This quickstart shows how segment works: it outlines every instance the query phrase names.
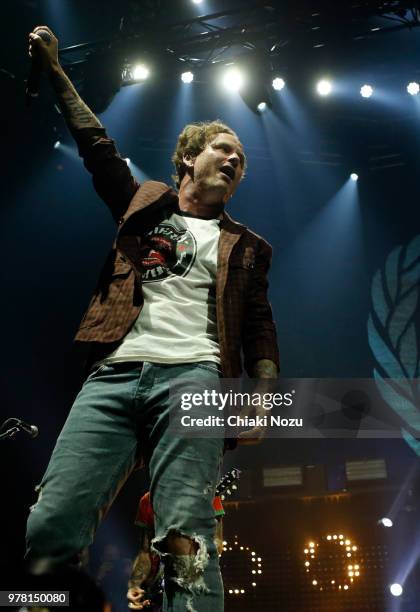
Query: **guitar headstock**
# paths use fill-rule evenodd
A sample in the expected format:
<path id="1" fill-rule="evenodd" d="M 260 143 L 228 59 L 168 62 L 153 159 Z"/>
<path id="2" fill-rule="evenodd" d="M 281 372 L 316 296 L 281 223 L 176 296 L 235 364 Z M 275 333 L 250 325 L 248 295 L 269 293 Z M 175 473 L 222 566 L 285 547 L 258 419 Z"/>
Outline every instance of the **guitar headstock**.
<path id="1" fill-rule="evenodd" d="M 227 496 L 231 496 L 238 488 L 238 484 L 237 483 L 240 477 L 241 472 L 238 468 L 233 468 L 226 473 L 221 479 L 217 485 L 215 495 L 221 497 L 222 501 L 226 499 Z"/>

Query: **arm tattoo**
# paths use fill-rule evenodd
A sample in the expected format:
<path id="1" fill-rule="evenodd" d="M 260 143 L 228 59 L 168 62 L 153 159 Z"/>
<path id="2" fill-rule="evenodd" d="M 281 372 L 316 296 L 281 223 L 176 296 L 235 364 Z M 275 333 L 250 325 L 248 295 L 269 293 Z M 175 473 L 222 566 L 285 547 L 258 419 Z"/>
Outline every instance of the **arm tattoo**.
<path id="1" fill-rule="evenodd" d="M 254 368 L 253 373 L 255 378 L 264 379 L 273 379 L 277 378 L 278 371 L 277 370 L 277 365 L 272 361 L 267 359 L 263 359 L 258 361 L 254 364 Z"/>
<path id="2" fill-rule="evenodd" d="M 129 586 L 130 588 L 142 585 L 149 578 L 152 568 L 150 556 L 150 548 L 154 533 L 154 530 L 150 528 L 142 526 L 140 529 L 140 535 L 139 552 L 133 564 L 132 570 L 129 582 Z"/>
<path id="3" fill-rule="evenodd" d="M 141 586 L 145 583 L 150 574 L 151 570 L 151 563 L 150 556 L 148 552 L 140 551 L 135 560 L 133 564 L 132 570 L 129 582 L 129 587 Z"/>
<path id="4" fill-rule="evenodd" d="M 260 393 L 266 393 L 271 392 L 274 385 L 277 379 L 278 374 L 278 370 L 277 365 L 272 361 L 267 359 L 258 360 L 254 365 L 252 374 L 254 379 L 256 379 L 256 383 L 255 392 Z"/>
<path id="5" fill-rule="evenodd" d="M 100 122 L 94 114 L 80 97 L 70 80 L 60 66 L 58 69 L 54 70 L 50 73 L 50 78 L 58 99 L 59 105 L 66 120 L 68 126 L 71 131 L 83 128 L 101 128 L 102 126 Z"/>

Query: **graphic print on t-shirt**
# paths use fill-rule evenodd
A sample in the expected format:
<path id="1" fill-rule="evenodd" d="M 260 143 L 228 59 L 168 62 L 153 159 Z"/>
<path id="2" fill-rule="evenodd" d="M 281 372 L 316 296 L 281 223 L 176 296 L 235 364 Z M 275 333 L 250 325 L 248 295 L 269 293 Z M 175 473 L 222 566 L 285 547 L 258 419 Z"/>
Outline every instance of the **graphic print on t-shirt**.
<path id="1" fill-rule="evenodd" d="M 186 228 L 177 228 L 173 225 L 168 223 L 161 223 L 150 232 L 143 240 L 140 255 L 140 263 L 142 270 L 142 283 L 149 282 L 161 281 L 171 276 L 186 276 L 190 270 L 195 260 L 197 249 L 196 241 L 192 233 Z"/>

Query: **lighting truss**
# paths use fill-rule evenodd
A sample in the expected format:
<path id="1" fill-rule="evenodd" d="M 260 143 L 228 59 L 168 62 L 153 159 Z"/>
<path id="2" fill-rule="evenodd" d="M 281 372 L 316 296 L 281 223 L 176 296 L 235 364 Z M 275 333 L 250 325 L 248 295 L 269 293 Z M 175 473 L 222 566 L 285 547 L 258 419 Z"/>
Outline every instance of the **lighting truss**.
<path id="1" fill-rule="evenodd" d="M 420 23 L 420 2 L 404 0 L 361 0 L 357 2 L 341 0 L 296 0 L 292 2 L 259 2 L 242 0 L 239 7 L 181 21 L 171 20 L 176 14 L 176 2 L 169 3 L 166 10 L 163 0 L 148 1 L 147 6 L 148 13 L 143 15 L 139 6 L 137 20 L 130 20 L 129 14 L 117 37 L 111 40 L 90 42 L 61 49 L 60 56 L 65 57 L 103 50 L 112 47 L 127 53 L 139 51 L 155 51 L 179 60 L 190 67 L 200 68 L 209 65 L 232 61 L 242 54 L 261 48 L 272 58 L 284 53 L 285 49 L 292 44 L 312 48 L 326 45 L 337 36 L 337 29 L 348 39 L 370 38 L 396 29 L 419 27 Z M 381 26 L 371 27 L 367 20 L 374 17 L 381 18 Z M 73 65 L 81 62 L 76 62 L 69 62 Z"/>
<path id="2" fill-rule="evenodd" d="M 74 45 L 60 50 L 62 64 L 84 96 L 88 96 L 90 105 L 98 112 L 102 112 L 120 87 L 134 82 L 125 78 L 140 57 L 152 58 L 158 68 L 171 74 L 177 71 L 205 71 L 219 65 L 246 62 L 249 68 L 253 61 L 260 61 L 256 73 L 265 74 L 268 79 L 277 72 L 283 72 L 300 58 L 314 57 L 314 49 L 331 45 L 332 52 L 337 48 L 337 42 L 374 38 L 387 32 L 400 29 L 420 26 L 420 0 L 339 0 L 293 0 L 295 2 L 242 0 L 229 9 L 184 20 L 176 20 L 180 12 L 181 0 L 131 0 L 128 4 L 130 10 L 123 18 L 117 35 L 112 38 Z M 102 93 L 93 87 L 91 100 L 85 90 L 96 80 L 102 82 Z M 107 80 L 111 85 L 105 92 Z"/>

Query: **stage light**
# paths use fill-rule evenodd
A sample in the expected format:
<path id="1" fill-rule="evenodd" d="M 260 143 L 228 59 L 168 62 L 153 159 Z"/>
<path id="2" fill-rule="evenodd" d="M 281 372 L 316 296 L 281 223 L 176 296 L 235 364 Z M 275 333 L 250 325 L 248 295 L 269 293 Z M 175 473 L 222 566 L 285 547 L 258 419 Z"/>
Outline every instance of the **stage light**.
<path id="1" fill-rule="evenodd" d="M 342 587 L 344 581 L 347 585 L 346 591 L 360 578 L 359 565 L 353 565 L 351 557 L 355 554 L 351 552 L 351 540 L 342 534 L 330 534 L 322 536 L 321 542 L 310 542 L 309 545 L 314 553 L 314 562 L 308 560 L 305 551 L 309 549 L 304 549 L 303 563 L 305 571 L 308 575 L 311 586 L 316 586 L 322 590 L 333 591 L 344 588 Z M 330 554 L 331 547 L 336 547 L 343 552 L 334 555 L 342 558 L 338 567 L 334 568 L 327 565 L 328 561 L 324 562 L 323 557 L 328 558 Z M 344 546 L 346 541 L 348 545 L 349 552 L 345 552 L 339 545 Z M 327 574 L 319 575 L 320 571 L 329 572 L 330 575 Z M 331 574 L 333 569 L 337 575 Z M 344 576 L 339 574 L 344 570 Z"/>
<path id="2" fill-rule="evenodd" d="M 343 588 L 345 589 L 343 590 L 348 590 L 349 588 L 349 587 L 346 583 Z"/>
<path id="3" fill-rule="evenodd" d="M 379 524 L 387 528 L 389 528 L 393 526 L 393 522 L 390 518 L 386 517 L 385 517 L 381 519 L 380 518 Z"/>
<path id="4" fill-rule="evenodd" d="M 357 173 L 352 173 L 350 176 L 351 180 L 355 182 L 358 181 L 358 177 L 359 178 Z"/>
<path id="5" fill-rule="evenodd" d="M 258 111 L 262 113 L 263 112 L 265 111 L 267 107 L 267 103 L 263 101 L 264 102 L 260 102 L 257 106 Z"/>
<path id="6" fill-rule="evenodd" d="M 360 90 L 360 95 L 364 98 L 370 98 L 373 94 L 373 87 L 367 84 L 366 84 L 362 86 Z"/>
<path id="7" fill-rule="evenodd" d="M 243 77 L 241 73 L 238 69 L 234 68 L 229 68 L 226 72 L 223 78 L 223 83 L 225 88 L 231 91 L 239 91 L 243 84 Z"/>
<path id="8" fill-rule="evenodd" d="M 403 590 L 402 586 L 398 583 L 393 583 L 395 584 L 390 585 L 390 591 L 393 596 L 398 597 L 402 595 L 403 591 Z"/>
<path id="9" fill-rule="evenodd" d="M 252 584 L 253 587 L 257 586 L 257 582 L 254 581 L 262 576 L 262 566 L 263 558 L 257 555 L 255 551 L 251 551 L 249 546 L 241 545 L 236 536 L 233 544 L 234 544 L 233 548 L 229 547 L 229 551 L 235 550 L 238 554 L 242 556 L 245 554 L 251 562 L 254 562 L 254 565 L 249 568 L 249 573 L 251 574 Z M 247 589 L 244 589 L 243 585 L 229 585 L 230 588 L 229 593 L 238 595 L 239 594 L 245 594 Z M 252 569 L 255 565 L 258 560 L 258 569 Z M 228 543 L 226 540 L 224 542 L 227 547 Z"/>
<path id="10" fill-rule="evenodd" d="M 201 4 L 203 0 L 193 0 L 191 1 L 195 4 Z"/>
<path id="11" fill-rule="evenodd" d="M 139 64 L 133 67 L 133 76 L 134 80 L 138 81 L 142 81 L 147 79 L 150 75 L 150 71 L 147 66 L 143 64 Z"/>
<path id="12" fill-rule="evenodd" d="M 185 83 L 191 83 L 194 79 L 194 74 L 190 71 L 188 71 L 181 74 L 181 80 Z"/>
<path id="13" fill-rule="evenodd" d="M 410 95 L 414 95 L 413 96 L 418 94 L 420 90 L 420 85 L 416 82 L 410 82 L 407 86 L 407 91 Z"/>
<path id="14" fill-rule="evenodd" d="M 324 79 L 317 83 L 317 87 L 316 88 L 319 95 L 323 96 L 327 96 L 331 93 L 332 89 L 332 85 L 331 81 Z"/>
<path id="15" fill-rule="evenodd" d="M 54 149 L 58 149 L 60 147 L 61 143 L 58 139 L 54 144 Z"/>
<path id="16" fill-rule="evenodd" d="M 278 77 L 277 77 L 273 79 L 272 83 L 272 87 L 277 91 L 281 91 L 285 86 L 285 82 L 282 78 Z"/>

